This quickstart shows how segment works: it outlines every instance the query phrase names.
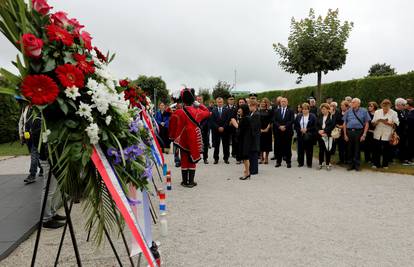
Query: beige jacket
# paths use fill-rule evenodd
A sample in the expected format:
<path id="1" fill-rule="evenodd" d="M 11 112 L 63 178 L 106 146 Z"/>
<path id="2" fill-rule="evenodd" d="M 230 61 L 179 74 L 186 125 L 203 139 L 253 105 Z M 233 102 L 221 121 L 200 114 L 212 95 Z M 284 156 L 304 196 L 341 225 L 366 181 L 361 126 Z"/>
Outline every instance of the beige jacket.
<path id="1" fill-rule="evenodd" d="M 374 133 L 374 139 L 378 140 L 389 141 L 389 140 L 394 129 L 394 127 L 387 125 L 382 122 L 378 122 L 378 123 L 375 128 Z M 399 121 L 397 112 L 391 109 L 386 113 L 388 114 L 384 114 L 383 109 L 378 109 L 380 110 L 375 111 L 374 116 L 372 120 L 372 123 L 376 123 L 378 120 L 383 119 L 390 121 L 388 122 L 393 122 L 395 126 L 399 126 Z"/>

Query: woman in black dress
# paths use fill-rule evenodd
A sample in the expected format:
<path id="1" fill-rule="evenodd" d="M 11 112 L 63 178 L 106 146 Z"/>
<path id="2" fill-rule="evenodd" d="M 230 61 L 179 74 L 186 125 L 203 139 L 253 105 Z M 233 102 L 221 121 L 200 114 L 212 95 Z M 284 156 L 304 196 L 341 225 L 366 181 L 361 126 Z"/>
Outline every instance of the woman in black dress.
<path id="1" fill-rule="evenodd" d="M 244 169 L 243 176 L 239 178 L 242 180 L 250 179 L 250 164 L 249 159 L 252 143 L 252 131 L 249 113 L 250 115 L 249 107 L 245 104 L 238 106 L 238 121 L 234 125 L 236 126 L 237 132 L 238 146 L 239 144 L 238 151 L 237 160 L 243 161 Z"/>
<path id="2" fill-rule="evenodd" d="M 269 152 L 272 151 L 272 140 L 271 123 L 272 117 L 271 112 L 269 108 L 270 107 L 270 103 L 269 99 L 265 98 L 263 98 L 260 104 L 260 116 L 261 122 L 260 145 L 260 164 L 268 164 L 269 158 Z"/>
<path id="3" fill-rule="evenodd" d="M 236 109 L 237 109 L 236 113 L 236 117 L 235 118 L 231 118 L 230 124 L 235 128 L 237 128 L 237 124 L 238 124 L 240 118 L 239 117 L 237 112 L 240 106 L 248 104 L 247 103 L 245 98 L 239 98 L 237 101 L 237 105 Z M 243 161 L 238 158 L 239 153 L 236 150 L 236 164 L 241 164 L 242 162 Z M 234 141 L 236 142 L 237 150 L 239 146 L 238 143 L 237 133 L 236 132 L 236 137 Z"/>

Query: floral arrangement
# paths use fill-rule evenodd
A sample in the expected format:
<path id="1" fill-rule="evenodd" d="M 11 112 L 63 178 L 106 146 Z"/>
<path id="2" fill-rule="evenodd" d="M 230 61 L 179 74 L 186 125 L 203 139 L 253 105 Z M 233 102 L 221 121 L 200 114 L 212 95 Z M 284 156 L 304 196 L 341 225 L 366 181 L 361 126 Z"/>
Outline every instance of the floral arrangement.
<path id="1" fill-rule="evenodd" d="M 119 81 L 114 78 L 109 68 L 109 64 L 115 56 L 105 55 L 92 45 L 92 38 L 76 18 L 69 18 L 67 13 L 60 11 L 51 14 L 52 7 L 44 0 L 32 0 L 27 4 L 22 0 L 0 0 L 0 30 L 6 37 L 21 53 L 14 63 L 19 72 L 18 76 L 4 69 L 0 73 L 14 86 L 10 88 L 0 88 L 0 93 L 19 95 L 28 101 L 42 117 L 42 143 L 46 145 L 47 151 L 62 192 L 74 197 L 85 196 L 85 210 L 89 217 L 88 224 L 93 223 L 96 227 L 95 240 L 101 241 L 104 224 L 109 229 L 116 223 L 109 194 L 105 190 L 91 160 L 93 145 L 99 145 L 107 151 L 108 158 L 112 164 L 122 186 L 126 192 L 129 183 L 140 189 L 147 185 L 147 179 L 151 174 L 151 151 L 148 143 L 149 135 L 140 119 L 137 107 L 147 104 L 145 96 L 141 90 L 126 80 Z"/>

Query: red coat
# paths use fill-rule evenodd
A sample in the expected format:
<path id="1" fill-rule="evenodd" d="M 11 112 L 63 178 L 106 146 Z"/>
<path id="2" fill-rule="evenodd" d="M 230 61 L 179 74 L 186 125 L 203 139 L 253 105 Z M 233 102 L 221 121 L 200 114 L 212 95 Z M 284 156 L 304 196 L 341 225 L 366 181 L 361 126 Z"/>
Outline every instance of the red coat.
<path id="1" fill-rule="evenodd" d="M 187 106 L 182 109 L 176 110 L 172 115 L 170 119 L 169 126 L 169 136 L 172 141 L 183 150 L 190 154 L 190 158 L 193 162 L 197 162 L 201 159 L 201 155 L 203 147 L 202 137 L 200 128 L 199 123 L 210 116 L 210 112 L 204 105 L 200 105 L 198 108 L 191 106 Z M 190 115 L 190 116 L 185 112 L 187 111 Z"/>

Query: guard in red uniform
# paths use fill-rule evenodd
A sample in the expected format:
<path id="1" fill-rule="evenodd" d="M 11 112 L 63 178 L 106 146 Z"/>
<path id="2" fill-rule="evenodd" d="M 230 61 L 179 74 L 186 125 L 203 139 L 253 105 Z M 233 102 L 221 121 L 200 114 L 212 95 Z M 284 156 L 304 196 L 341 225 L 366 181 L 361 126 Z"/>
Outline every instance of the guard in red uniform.
<path id="1" fill-rule="evenodd" d="M 203 105 L 195 101 L 195 94 L 194 89 L 185 88 L 181 92 L 181 99 L 184 104 L 182 108 L 177 110 L 173 114 L 170 119 L 169 137 L 180 149 L 181 154 L 182 186 L 191 188 L 197 185 L 194 181 L 196 167 L 196 163 L 200 160 L 203 147 L 202 135 L 199 123 L 210 116 L 209 110 Z"/>

